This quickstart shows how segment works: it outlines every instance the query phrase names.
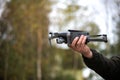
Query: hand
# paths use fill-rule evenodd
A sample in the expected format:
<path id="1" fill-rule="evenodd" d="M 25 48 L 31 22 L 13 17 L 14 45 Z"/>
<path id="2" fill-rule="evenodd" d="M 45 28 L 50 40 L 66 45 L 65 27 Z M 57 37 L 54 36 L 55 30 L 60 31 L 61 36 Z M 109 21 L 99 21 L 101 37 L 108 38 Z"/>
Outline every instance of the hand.
<path id="1" fill-rule="evenodd" d="M 76 51 L 80 53 L 84 56 L 88 58 L 92 58 L 92 53 L 89 47 L 85 44 L 87 37 L 83 35 L 79 36 L 81 37 L 77 37 L 75 38 L 70 46 L 70 48 L 71 48 Z"/>

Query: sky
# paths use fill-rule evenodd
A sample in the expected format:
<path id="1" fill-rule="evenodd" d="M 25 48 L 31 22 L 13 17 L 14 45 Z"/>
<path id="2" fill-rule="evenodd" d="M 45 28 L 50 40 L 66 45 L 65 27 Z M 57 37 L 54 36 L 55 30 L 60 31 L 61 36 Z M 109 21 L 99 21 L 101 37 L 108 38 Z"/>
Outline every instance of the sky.
<path id="1" fill-rule="evenodd" d="M 108 38 L 110 42 L 111 43 L 115 42 L 113 40 L 114 35 L 113 30 L 115 29 L 114 22 L 112 20 L 112 15 L 116 14 L 114 13 L 116 12 L 112 10 L 115 10 L 110 8 L 114 8 L 113 5 L 110 4 L 114 2 L 111 2 L 114 0 L 80 0 L 83 2 L 80 4 L 83 4 L 87 6 L 89 6 L 87 7 L 91 10 L 88 10 L 94 12 L 92 13 L 96 15 L 94 15 L 94 20 L 93 21 L 98 24 L 101 31 L 100 33 L 102 34 L 103 33 L 108 35 Z M 106 9 L 107 7 L 107 11 Z"/>

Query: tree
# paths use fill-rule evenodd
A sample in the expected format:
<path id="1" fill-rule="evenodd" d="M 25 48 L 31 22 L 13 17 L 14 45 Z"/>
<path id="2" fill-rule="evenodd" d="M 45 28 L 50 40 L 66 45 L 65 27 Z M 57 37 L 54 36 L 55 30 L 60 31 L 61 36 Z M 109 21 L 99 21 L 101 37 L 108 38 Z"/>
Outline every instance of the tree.
<path id="1" fill-rule="evenodd" d="M 49 21 L 47 17 L 49 10 L 49 5 L 46 4 L 49 4 L 48 0 L 12 0 L 10 1 L 12 2 L 8 3 L 7 9 L 9 13 L 4 18 L 11 23 L 13 29 L 12 33 L 14 37 L 13 44 L 14 45 L 9 46 L 11 49 L 9 53 L 9 59 L 8 57 L 9 65 L 7 72 L 8 72 L 7 78 L 11 79 L 24 80 L 25 78 L 28 79 L 35 79 L 37 73 L 37 80 L 41 80 L 42 75 L 41 71 L 42 67 L 41 68 L 42 52 L 43 46 L 47 44 L 47 35 L 43 35 L 46 34 L 48 34 L 48 27 Z M 44 42 L 41 42 L 42 41 Z"/>
<path id="2" fill-rule="evenodd" d="M 11 30 L 11 26 L 10 25 L 6 20 L 2 19 L 0 21 L 0 64 L 1 62 L 0 69 L 0 79 L 3 80 L 3 79 L 6 80 L 8 79 L 6 78 L 8 73 L 7 71 L 8 69 L 8 60 L 10 48 L 8 47 L 11 46 L 12 36 L 11 34 L 10 36 Z"/>
<path id="3" fill-rule="evenodd" d="M 114 44 L 112 45 L 111 46 L 111 50 L 112 48 L 111 53 L 114 54 L 119 54 L 120 44 L 119 46 L 120 42 L 120 36 L 119 38 L 120 34 L 120 11 L 119 13 L 120 9 L 120 1 L 118 0 L 113 0 L 114 4 L 113 6 L 114 6 L 116 16 L 115 14 L 113 17 L 113 21 L 115 24 L 115 28 L 116 28 L 114 32 L 115 32 L 115 36 L 113 36 L 117 39 L 114 40 Z M 117 36 L 116 37 L 116 35 L 117 35 Z"/>

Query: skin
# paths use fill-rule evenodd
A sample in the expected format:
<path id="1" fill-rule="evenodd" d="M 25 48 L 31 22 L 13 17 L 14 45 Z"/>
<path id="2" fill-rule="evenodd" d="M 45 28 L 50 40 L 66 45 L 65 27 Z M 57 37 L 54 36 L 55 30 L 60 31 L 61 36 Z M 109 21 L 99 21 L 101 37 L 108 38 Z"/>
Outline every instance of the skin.
<path id="1" fill-rule="evenodd" d="M 87 37 L 83 35 L 79 36 L 81 37 L 77 37 L 75 38 L 70 46 L 70 48 L 71 48 L 75 51 L 79 52 L 80 53 L 85 57 L 88 58 L 92 58 L 93 56 L 93 55 L 89 47 L 85 44 Z"/>

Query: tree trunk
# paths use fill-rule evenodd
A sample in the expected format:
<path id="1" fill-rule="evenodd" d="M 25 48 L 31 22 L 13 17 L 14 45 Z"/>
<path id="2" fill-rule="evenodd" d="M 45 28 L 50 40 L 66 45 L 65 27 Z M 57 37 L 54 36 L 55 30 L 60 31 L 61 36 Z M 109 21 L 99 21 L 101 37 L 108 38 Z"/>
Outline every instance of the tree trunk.
<path id="1" fill-rule="evenodd" d="M 4 80 L 7 80 L 7 76 L 8 72 L 7 74 L 8 70 L 8 61 L 9 51 L 9 47 L 7 42 L 6 46 L 7 44 L 6 50 L 5 61 L 5 65 L 4 76 Z"/>
<path id="2" fill-rule="evenodd" d="M 37 40 L 38 44 L 36 45 L 38 45 L 37 50 L 37 80 L 41 80 L 42 76 L 41 65 L 41 57 L 42 45 L 42 32 L 40 28 L 39 28 L 37 32 Z"/>

